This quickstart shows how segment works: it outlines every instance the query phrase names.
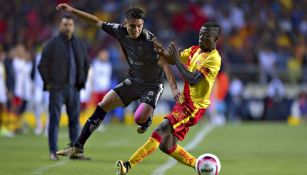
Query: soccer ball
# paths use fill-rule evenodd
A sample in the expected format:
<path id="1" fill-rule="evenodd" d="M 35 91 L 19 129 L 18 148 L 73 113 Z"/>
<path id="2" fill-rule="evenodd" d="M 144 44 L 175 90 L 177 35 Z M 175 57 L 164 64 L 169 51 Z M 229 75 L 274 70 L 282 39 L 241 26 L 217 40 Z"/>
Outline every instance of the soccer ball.
<path id="1" fill-rule="evenodd" d="M 207 153 L 198 157 L 197 161 L 196 162 L 195 168 L 198 174 L 199 175 L 218 175 L 221 169 L 221 165 L 219 160 L 218 157 L 213 154 L 209 153 Z"/>

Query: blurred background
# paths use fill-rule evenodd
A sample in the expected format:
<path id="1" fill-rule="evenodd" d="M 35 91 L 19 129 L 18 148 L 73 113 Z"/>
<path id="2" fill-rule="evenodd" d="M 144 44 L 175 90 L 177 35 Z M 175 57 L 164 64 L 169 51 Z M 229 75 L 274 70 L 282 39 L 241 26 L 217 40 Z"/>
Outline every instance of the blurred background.
<path id="1" fill-rule="evenodd" d="M 212 104 L 206 115 L 214 122 L 221 124 L 226 122 L 239 123 L 243 121 L 280 121 L 287 122 L 292 125 L 297 125 L 304 122 L 307 117 L 307 44 L 307 13 L 304 9 L 307 5 L 307 1 L 277 0 L 191 0 L 187 1 L 173 0 L 138 1 L 124 0 L 14 0 L 7 1 L 0 0 L 0 89 L 4 89 L 0 92 L 0 112 L 2 116 L 1 136 L 12 137 L 18 133 L 25 133 L 33 130 L 37 134 L 42 134 L 48 118 L 48 96 L 42 92 L 42 85 L 37 68 L 38 61 L 44 43 L 53 36 L 58 35 L 58 26 L 61 14 L 54 9 L 58 3 L 68 3 L 77 8 L 95 15 L 104 21 L 122 23 L 124 19 L 124 13 L 127 8 L 135 5 L 145 9 L 147 16 L 144 26 L 156 35 L 159 41 L 166 47 L 171 41 L 175 41 L 182 49 L 198 44 L 198 31 L 206 21 L 217 21 L 223 29 L 217 46 L 222 58 L 223 65 L 216 82 L 212 95 Z M 91 67 L 86 88 L 81 93 L 82 112 L 81 117 L 81 124 L 85 121 L 106 92 L 124 79 L 127 71 L 127 64 L 118 42 L 102 31 L 86 24 L 77 18 L 75 34 L 83 39 L 87 44 Z M 133 113 L 137 104 L 132 104 L 126 109 L 118 109 L 109 114 L 107 122 L 133 124 Z M 170 111 L 174 100 L 167 86 L 155 112 L 155 123 L 159 122 Z M 178 83 L 182 87 L 183 81 L 175 67 L 174 70 Z M 62 117 L 61 125 L 67 125 L 67 119 Z M 98 68 L 101 63 L 105 66 L 103 70 Z"/>

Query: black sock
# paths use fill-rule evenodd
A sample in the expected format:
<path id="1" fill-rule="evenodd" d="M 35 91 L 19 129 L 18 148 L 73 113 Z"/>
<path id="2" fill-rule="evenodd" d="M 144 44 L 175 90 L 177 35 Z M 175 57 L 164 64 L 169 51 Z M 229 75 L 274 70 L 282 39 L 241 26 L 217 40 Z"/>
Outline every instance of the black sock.
<path id="1" fill-rule="evenodd" d="M 131 169 L 131 166 L 129 161 L 127 161 L 123 163 L 125 167 L 126 167 L 128 171 Z"/>
<path id="2" fill-rule="evenodd" d="M 97 106 L 94 112 L 90 118 L 87 121 L 83 127 L 83 128 L 79 137 L 77 143 L 75 143 L 75 145 L 81 148 L 83 148 L 83 146 L 89 137 L 94 131 L 94 130 L 98 128 L 102 121 L 104 120 L 106 113 L 100 106 Z"/>

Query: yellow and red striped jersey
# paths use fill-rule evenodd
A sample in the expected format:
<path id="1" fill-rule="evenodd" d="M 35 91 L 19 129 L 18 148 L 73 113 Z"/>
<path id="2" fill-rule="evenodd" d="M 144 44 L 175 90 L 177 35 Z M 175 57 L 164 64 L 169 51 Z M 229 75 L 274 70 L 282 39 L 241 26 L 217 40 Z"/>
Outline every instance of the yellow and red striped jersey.
<path id="1" fill-rule="evenodd" d="M 217 50 L 215 49 L 210 52 L 201 52 L 200 46 L 193 46 L 181 52 L 181 60 L 185 65 L 187 69 L 191 72 L 198 70 L 203 74 L 205 78 L 196 84 L 192 86 L 185 80 L 183 93 L 184 97 L 184 101 L 190 103 L 197 108 L 207 108 L 210 104 L 210 97 L 211 91 L 217 75 L 220 69 L 221 63 L 221 58 Z"/>

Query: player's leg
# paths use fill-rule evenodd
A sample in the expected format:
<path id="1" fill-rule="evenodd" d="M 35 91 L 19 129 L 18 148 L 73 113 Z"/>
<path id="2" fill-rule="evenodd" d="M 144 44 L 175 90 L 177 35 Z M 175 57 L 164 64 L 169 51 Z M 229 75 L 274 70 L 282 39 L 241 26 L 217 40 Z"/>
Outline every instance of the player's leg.
<path id="1" fill-rule="evenodd" d="M 146 142 L 131 156 L 129 160 L 124 162 L 120 160 L 116 162 L 116 166 L 117 172 L 118 175 L 123 175 L 127 174 L 130 169 L 134 167 L 138 164 L 145 158 L 153 153 L 159 146 L 161 142 L 164 138 L 164 136 L 169 135 L 171 132 L 171 128 L 167 120 L 164 120 L 152 134 Z"/>
<path id="2" fill-rule="evenodd" d="M 68 116 L 69 122 L 69 134 L 70 142 L 72 143 L 76 143 L 80 132 L 80 122 L 79 124 L 80 118 L 79 120 L 80 112 L 80 92 L 75 87 L 71 87 L 66 93 L 66 108 Z M 76 149 L 76 154 L 68 156 L 71 159 L 86 160 L 90 160 L 90 158 L 88 157 L 83 156 L 83 150 Z"/>
<path id="3" fill-rule="evenodd" d="M 137 130 L 138 133 L 140 134 L 144 133 L 148 129 L 152 122 L 152 118 L 154 110 L 154 108 L 148 104 L 146 103 L 141 103 L 138 107 L 134 115 L 134 119 L 135 121 L 139 126 Z"/>
<path id="4" fill-rule="evenodd" d="M 123 106 L 123 103 L 120 98 L 114 90 L 110 90 L 103 99 L 100 103 L 99 102 L 94 112 L 90 118 L 88 119 L 83 128 L 78 140 L 76 144 L 79 146 L 83 147 L 83 146 L 91 134 L 97 129 L 104 119 L 106 115 L 106 113 L 118 107 Z"/>
<path id="5" fill-rule="evenodd" d="M 175 159 L 179 162 L 183 164 L 191 167 L 194 168 L 196 162 L 196 158 L 187 151 L 184 148 L 177 144 L 178 140 L 178 138 L 172 134 L 169 135 L 165 137 L 164 138 L 159 147 L 161 151 L 162 151 Z"/>
<path id="6" fill-rule="evenodd" d="M 194 168 L 196 162 L 196 158 L 179 145 L 177 144 L 179 140 L 173 133 L 178 131 L 174 131 L 173 127 L 169 120 L 166 120 L 156 129 L 155 133 L 157 138 L 162 138 L 159 147 L 161 151 L 167 154 L 175 159 L 179 162 L 183 164 L 191 167 Z M 128 160 L 129 164 L 133 167 L 137 164 L 143 159 L 141 158 L 145 158 L 148 153 L 146 152 L 144 153 L 142 152 L 136 155 Z M 179 132 L 185 135 L 188 131 L 188 128 L 183 128 L 183 129 L 179 131 Z M 156 149 L 156 147 L 151 147 L 148 143 L 149 147 L 147 150 Z"/>
<path id="7" fill-rule="evenodd" d="M 117 94 L 114 90 L 110 90 L 103 99 L 97 106 L 94 112 L 91 116 L 87 121 L 83 127 L 80 135 L 77 140 L 77 142 L 62 150 L 57 152 L 58 155 L 65 156 L 83 156 L 83 147 L 85 143 L 93 132 L 97 129 L 103 120 L 107 112 L 108 112 L 119 106 L 123 106 L 123 104 L 121 100 Z"/>
<path id="8" fill-rule="evenodd" d="M 99 126 L 104 119 L 106 115 L 106 113 L 116 108 L 121 106 L 125 106 L 129 105 L 131 101 L 135 100 L 137 97 L 135 93 L 133 93 L 133 88 L 130 80 L 127 79 L 121 83 L 112 90 L 111 90 L 104 96 L 102 100 L 97 106 L 94 112 L 90 118 L 89 118 L 85 124 L 77 141 L 77 142 L 62 150 L 57 152 L 58 155 L 67 156 L 82 156 L 83 154 L 83 147 L 85 143 L 90 136 Z"/>
<path id="9" fill-rule="evenodd" d="M 152 122 L 152 119 L 153 113 L 158 101 L 162 94 L 163 90 L 163 84 L 158 85 L 160 86 L 154 87 L 149 87 L 147 90 L 147 87 L 145 91 L 142 95 L 141 98 L 141 102 L 142 102 L 138 108 L 137 109 L 134 116 L 135 121 L 139 126 L 137 130 L 138 133 L 140 134 L 144 133 L 148 129 Z"/>
<path id="10" fill-rule="evenodd" d="M 196 124 L 203 115 L 205 111 L 204 109 L 195 109 L 197 108 L 192 109 L 192 110 L 183 105 L 182 105 L 177 108 L 177 112 L 179 112 L 176 117 L 170 116 L 170 115 L 167 117 L 172 125 L 173 130 L 171 135 L 160 144 L 160 149 L 167 154 L 175 159 L 179 162 L 190 167 L 195 168 L 196 158 L 187 151 L 184 148 L 177 144 L 178 140 L 184 140 L 185 137 L 188 132 L 190 127 Z M 173 119 L 178 119 L 176 120 Z"/>
<path id="11" fill-rule="evenodd" d="M 192 106 L 185 104 L 176 104 L 173 109 L 171 114 L 167 116 L 163 123 L 161 123 L 154 133 L 153 138 L 161 138 L 156 144 L 152 144 L 150 139 L 130 158 L 128 162 L 125 162 L 124 167 L 126 163 L 126 169 L 129 169 L 129 164 L 131 169 L 133 167 L 136 165 L 143 159 L 149 155 L 155 150 L 157 149 L 157 145 L 159 144 L 159 148 L 164 152 L 174 158 L 181 163 L 188 166 L 194 168 L 196 160 L 196 158 L 189 153 L 183 148 L 177 144 L 178 141 L 184 139 L 189 130 L 189 127 L 197 123 L 201 117 L 204 113 L 204 109 L 198 109 Z"/>
<path id="12" fill-rule="evenodd" d="M 127 106 L 134 100 L 138 98 L 137 94 L 135 93 L 134 92 L 134 88 L 131 81 L 127 79 L 121 83 L 114 88 L 114 89 L 110 91 L 104 96 L 102 101 L 98 104 L 95 111 L 91 117 L 90 117 L 86 123 L 83 128 L 80 136 L 76 144 L 78 146 L 82 148 L 88 138 L 94 130 L 96 130 L 104 119 L 106 115 L 106 113 L 118 107 L 122 107 Z"/>

